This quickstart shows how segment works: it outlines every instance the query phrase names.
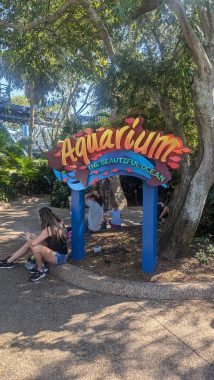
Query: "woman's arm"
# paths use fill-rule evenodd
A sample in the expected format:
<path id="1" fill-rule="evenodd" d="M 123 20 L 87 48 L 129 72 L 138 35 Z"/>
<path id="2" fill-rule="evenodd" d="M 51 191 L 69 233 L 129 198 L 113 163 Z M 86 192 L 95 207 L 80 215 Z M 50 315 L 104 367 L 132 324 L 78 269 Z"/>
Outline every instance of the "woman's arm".
<path id="1" fill-rule="evenodd" d="M 45 229 L 34 239 L 27 238 L 28 242 L 29 240 L 30 242 L 33 246 L 35 246 L 44 241 L 47 237 L 51 236 L 51 232 L 49 228 L 49 230 L 47 229 Z"/>
<path id="2" fill-rule="evenodd" d="M 163 210 L 159 217 L 159 219 L 162 219 L 164 216 L 169 214 L 170 210 L 168 206 L 166 206 Z"/>

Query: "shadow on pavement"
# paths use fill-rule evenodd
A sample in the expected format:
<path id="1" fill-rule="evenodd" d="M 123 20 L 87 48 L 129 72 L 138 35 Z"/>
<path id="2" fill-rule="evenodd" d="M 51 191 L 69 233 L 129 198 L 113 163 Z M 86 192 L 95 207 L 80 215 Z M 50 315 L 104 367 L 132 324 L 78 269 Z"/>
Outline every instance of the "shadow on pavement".
<path id="1" fill-rule="evenodd" d="M 178 339 L 172 328 L 166 329 L 162 320 L 168 317 L 168 323 L 172 326 L 184 325 L 187 319 L 188 303 L 182 309 L 180 301 L 169 301 L 159 302 L 141 301 L 135 302 L 123 297 L 103 295 L 72 288 L 49 277 L 36 284 L 28 283 L 26 270 L 21 267 L 0 271 L 2 288 L 0 297 L 1 307 L 0 322 L 1 348 L 7 357 L 1 356 L 3 363 L 10 363 L 6 371 L 7 376 L 0 379 L 29 379 L 33 380 L 46 379 L 172 379 L 213 379 L 214 369 L 190 348 L 189 344 L 184 343 L 186 335 L 201 328 L 201 320 L 194 313 L 190 318 L 182 340 Z M 213 343 L 212 337 L 204 337 L 200 343 L 200 351 L 208 350 Z M 25 367 L 25 373 L 29 377 L 18 377 L 20 373 L 18 369 L 20 365 Z M 195 312 L 200 308 L 200 304 L 195 302 Z"/>

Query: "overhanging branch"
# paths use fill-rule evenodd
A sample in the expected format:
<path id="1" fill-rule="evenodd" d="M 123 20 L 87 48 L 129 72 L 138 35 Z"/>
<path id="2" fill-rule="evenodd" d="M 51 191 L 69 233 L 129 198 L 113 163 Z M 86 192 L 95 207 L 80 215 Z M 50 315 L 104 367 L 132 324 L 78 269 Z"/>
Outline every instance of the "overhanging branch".
<path id="1" fill-rule="evenodd" d="M 97 13 L 88 0 L 68 0 L 51 15 L 42 17 L 42 16 L 37 18 L 31 22 L 24 24 L 19 23 L 15 23 L 0 19 L 0 27 L 7 29 L 12 29 L 13 31 L 17 31 L 21 33 L 24 33 L 45 24 L 52 24 L 57 20 L 73 5 L 80 5 L 83 9 L 91 22 L 96 28 L 100 37 L 104 44 L 108 54 L 112 62 L 116 62 L 116 56 L 112 41 L 107 29 L 100 18 Z"/>
<path id="2" fill-rule="evenodd" d="M 212 70 L 212 66 L 210 61 L 207 55 L 205 50 L 200 42 L 193 29 L 186 14 L 185 10 L 180 0 L 166 0 L 166 2 L 171 10 L 176 14 L 178 20 L 185 39 L 188 46 L 192 53 L 193 57 L 194 60 L 202 76 L 206 71 L 210 71 Z"/>
<path id="3" fill-rule="evenodd" d="M 89 19 L 96 28 L 100 37 L 104 44 L 108 54 L 112 62 L 116 62 L 116 55 L 114 47 L 110 36 L 107 30 L 107 29 L 93 7 L 91 7 L 90 2 L 87 0 L 79 0 L 78 2 L 82 7 L 85 11 L 89 18 Z"/>
<path id="4" fill-rule="evenodd" d="M 23 33 L 36 28 L 43 24 L 50 24 L 54 22 L 58 19 L 73 5 L 74 5 L 78 4 L 78 0 L 68 0 L 51 15 L 42 17 L 42 16 L 37 18 L 31 22 L 24 24 L 22 24 L 10 22 L 0 19 L 0 27 L 7 28 Z"/>
<path id="5" fill-rule="evenodd" d="M 153 10 L 158 8 L 161 4 L 164 1 L 160 0 L 144 0 L 142 4 L 135 10 L 131 13 L 131 19 L 134 20 L 141 16 L 143 14 L 145 14 Z"/>

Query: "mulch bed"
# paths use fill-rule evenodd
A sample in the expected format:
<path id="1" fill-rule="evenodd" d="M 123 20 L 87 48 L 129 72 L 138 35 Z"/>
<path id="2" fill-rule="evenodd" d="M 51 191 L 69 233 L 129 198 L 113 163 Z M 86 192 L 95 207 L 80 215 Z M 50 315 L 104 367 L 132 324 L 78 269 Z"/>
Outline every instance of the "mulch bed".
<path id="1" fill-rule="evenodd" d="M 75 261 L 71 260 L 71 263 L 94 273 L 101 275 L 106 275 L 113 278 L 119 278 L 138 281 L 183 282 L 210 281 L 214 281 L 214 258 L 210 258 L 208 264 L 201 264 L 193 257 L 198 249 L 197 245 L 193 245 L 187 249 L 182 258 L 168 261 L 158 258 L 157 270 L 155 274 L 149 275 L 141 272 L 141 226 L 134 226 L 132 227 L 123 227 L 117 230 L 108 229 L 105 231 L 91 235 L 86 238 L 86 259 L 82 261 Z M 95 255 L 93 249 L 95 245 L 101 246 L 101 253 Z"/>

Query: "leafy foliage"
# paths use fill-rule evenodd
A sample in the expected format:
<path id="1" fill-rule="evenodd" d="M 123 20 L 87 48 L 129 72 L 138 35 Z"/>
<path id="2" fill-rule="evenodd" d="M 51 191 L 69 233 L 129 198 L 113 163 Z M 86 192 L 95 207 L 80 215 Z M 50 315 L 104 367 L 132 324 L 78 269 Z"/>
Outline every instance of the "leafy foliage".
<path id="1" fill-rule="evenodd" d="M 118 60 L 118 67 L 112 66 L 105 70 L 105 76 L 101 78 L 97 87 L 97 92 L 100 108 L 105 107 L 113 108 L 116 113 L 122 117 L 129 115 L 135 116 L 140 114 L 144 116 L 147 128 L 165 130 L 172 133 L 176 123 L 181 132 L 183 129 L 188 145 L 196 151 L 198 141 L 192 96 L 192 86 L 194 67 L 192 59 L 181 38 L 179 29 L 175 26 L 176 22 L 167 9 L 161 9 L 134 22 L 129 21 L 129 25 L 125 26 L 126 14 L 119 14 L 120 27 L 114 27 L 115 38 L 118 42 L 120 56 Z M 140 2 L 120 2 L 121 10 L 127 6 L 134 9 Z"/>
<path id="2" fill-rule="evenodd" d="M 45 193 L 50 193 L 51 189 L 51 185 L 54 180 L 54 176 L 48 165 L 46 160 L 30 160 L 28 157 L 24 156 L 21 147 L 17 144 L 12 144 L 8 138 L 7 133 L 3 127 L 2 128 L 0 134 L 0 143 L 1 147 L 0 160 L 0 201 L 6 201 L 14 199 L 21 195 L 29 195 Z"/>
<path id="3" fill-rule="evenodd" d="M 59 181 L 55 181 L 55 182 L 53 185 L 53 187 L 51 197 L 51 206 L 54 207 L 64 208 L 69 206 L 68 198 L 70 195 L 70 191 L 69 187 L 65 184 Z"/>
<path id="4" fill-rule="evenodd" d="M 11 100 L 12 104 L 14 104 L 22 106 L 29 106 L 29 102 L 27 98 L 25 96 L 19 95 L 15 95 L 17 96 L 13 96 Z"/>
<path id="5" fill-rule="evenodd" d="M 14 169 L 10 171 L 3 169 L 0 170 L 0 200 L 5 202 L 16 199 L 19 196 L 26 195 L 31 196 L 37 194 L 50 194 L 53 183 L 55 179 L 51 171 L 48 166 L 47 161 L 43 160 L 34 160 L 33 165 L 28 163 L 27 160 L 19 158 L 19 163 L 21 167 L 21 170 L 18 169 Z"/>
<path id="6" fill-rule="evenodd" d="M 194 241 L 197 245 L 199 249 L 199 251 L 195 254 L 195 258 L 202 264 L 207 264 L 209 263 L 209 259 L 214 257 L 214 246 L 212 243 L 211 245 L 211 240 L 208 236 L 208 238 L 201 239 L 203 238 L 198 238 L 194 239 Z"/>

